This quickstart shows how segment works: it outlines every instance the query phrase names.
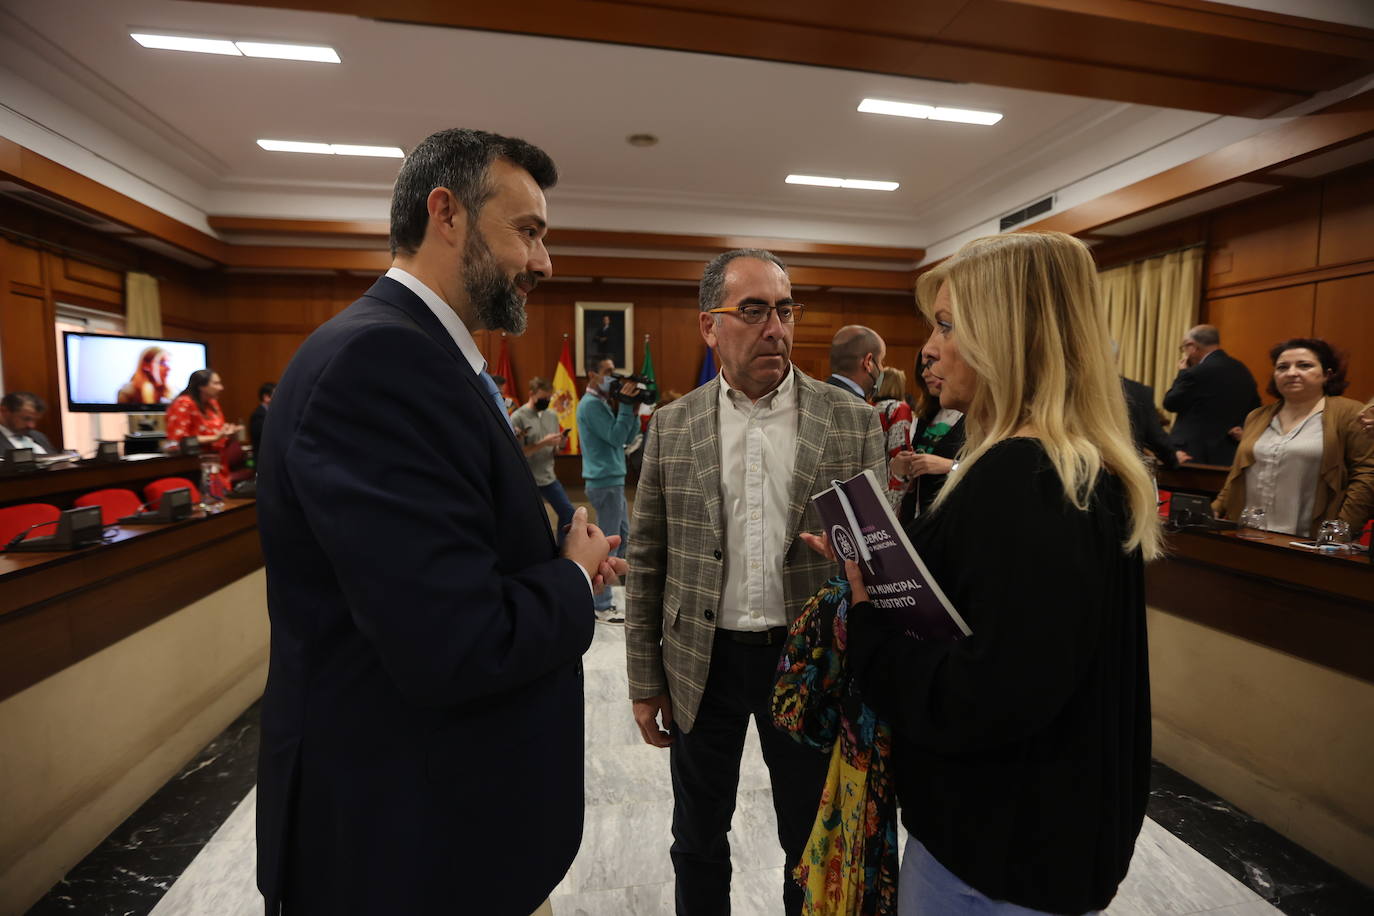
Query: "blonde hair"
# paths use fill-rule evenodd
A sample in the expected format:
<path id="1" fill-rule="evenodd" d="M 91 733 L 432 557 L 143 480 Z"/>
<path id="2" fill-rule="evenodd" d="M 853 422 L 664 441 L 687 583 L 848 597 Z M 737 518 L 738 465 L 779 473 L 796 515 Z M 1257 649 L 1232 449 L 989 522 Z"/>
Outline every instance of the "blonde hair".
<path id="1" fill-rule="evenodd" d="M 952 473 L 934 505 L 941 505 L 967 472 L 994 445 L 1028 427 L 1038 436 L 1073 506 L 1085 511 L 1098 476 L 1104 468 L 1120 477 L 1130 513 L 1129 534 L 1123 546 L 1127 552 L 1139 547 L 1147 560 L 1160 556 L 1162 548 L 1156 489 L 1133 443 L 1123 394 L 1112 351 L 1095 265 L 1087 247 L 1069 235 L 1055 232 L 1021 232 L 976 239 L 918 279 L 917 295 L 921 310 L 934 325 L 933 303 L 941 287 L 947 284 L 959 353 L 978 377 L 965 420 L 966 440 L 956 472 Z"/>
<path id="2" fill-rule="evenodd" d="M 902 399 L 906 389 L 906 374 L 900 369 L 884 366 L 882 382 L 875 394 L 875 402 L 887 399 Z"/>

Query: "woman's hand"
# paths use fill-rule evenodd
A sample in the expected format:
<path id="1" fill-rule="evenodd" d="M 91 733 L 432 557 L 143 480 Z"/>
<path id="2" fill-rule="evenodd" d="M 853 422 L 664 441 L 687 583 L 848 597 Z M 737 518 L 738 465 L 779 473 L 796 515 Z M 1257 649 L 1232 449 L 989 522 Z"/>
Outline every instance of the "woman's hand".
<path id="1" fill-rule="evenodd" d="M 868 602 L 869 597 L 863 582 L 861 573 L 857 563 L 851 560 L 846 560 L 843 564 L 844 571 L 850 585 L 853 597 L 851 603 Z M 831 561 L 835 561 L 836 557 L 827 535 L 823 534 L 818 535 L 803 532 L 798 535 L 811 549 Z"/>
<path id="2" fill-rule="evenodd" d="M 952 470 L 954 463 L 952 459 L 930 454 L 913 454 L 912 469 L 910 473 L 916 476 L 929 475 L 947 475 Z"/>
<path id="3" fill-rule="evenodd" d="M 1374 436 L 1374 404 L 1369 404 L 1362 409 L 1357 418 L 1360 426 L 1367 435 Z"/>
<path id="4" fill-rule="evenodd" d="M 830 544 L 828 535 L 824 534 L 819 535 L 802 532 L 798 536 L 814 551 L 832 562 L 837 559 Z"/>
<path id="5" fill-rule="evenodd" d="M 851 605 L 869 601 L 869 596 L 864 585 L 858 563 L 852 560 L 845 560 L 844 565 L 845 575 L 850 585 L 852 594 Z"/>

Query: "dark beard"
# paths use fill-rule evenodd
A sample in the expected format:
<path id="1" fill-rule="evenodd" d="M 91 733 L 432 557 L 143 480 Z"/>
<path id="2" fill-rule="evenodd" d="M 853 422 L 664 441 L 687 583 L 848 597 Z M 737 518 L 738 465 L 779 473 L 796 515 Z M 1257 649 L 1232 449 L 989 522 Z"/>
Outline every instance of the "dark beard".
<path id="1" fill-rule="evenodd" d="M 515 282 L 520 280 L 532 289 L 537 282 L 537 275 L 525 271 L 512 280 L 503 275 L 483 237 L 476 226 L 471 226 L 464 248 L 463 263 L 465 289 L 479 326 L 486 329 L 506 331 L 518 335 L 526 331 L 527 321 L 524 299 Z"/>

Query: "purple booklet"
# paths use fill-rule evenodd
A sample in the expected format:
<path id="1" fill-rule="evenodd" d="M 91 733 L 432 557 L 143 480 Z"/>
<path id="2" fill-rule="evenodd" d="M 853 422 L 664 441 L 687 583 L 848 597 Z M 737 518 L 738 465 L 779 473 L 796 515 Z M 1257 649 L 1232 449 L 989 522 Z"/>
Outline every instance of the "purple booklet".
<path id="1" fill-rule="evenodd" d="M 813 498 L 837 558 L 857 561 L 873 606 L 886 611 L 905 627 L 906 636 L 929 640 L 950 640 L 969 635 L 971 630 L 951 604 L 907 538 L 872 471 L 866 470 L 847 481 L 834 481 L 834 485 Z"/>

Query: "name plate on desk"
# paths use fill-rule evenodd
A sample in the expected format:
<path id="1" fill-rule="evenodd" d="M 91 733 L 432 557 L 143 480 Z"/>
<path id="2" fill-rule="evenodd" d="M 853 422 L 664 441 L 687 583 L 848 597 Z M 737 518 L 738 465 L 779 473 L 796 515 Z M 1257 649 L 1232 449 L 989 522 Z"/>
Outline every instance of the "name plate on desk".
<path id="1" fill-rule="evenodd" d="M 35 472 L 38 466 L 33 448 L 6 448 L 3 455 L 4 460 L 0 467 L 0 474 L 13 475 Z"/>

